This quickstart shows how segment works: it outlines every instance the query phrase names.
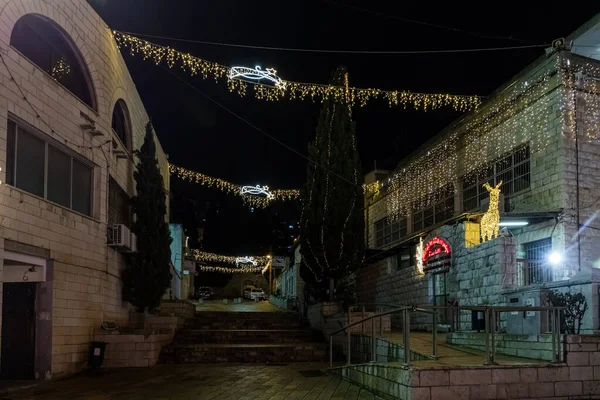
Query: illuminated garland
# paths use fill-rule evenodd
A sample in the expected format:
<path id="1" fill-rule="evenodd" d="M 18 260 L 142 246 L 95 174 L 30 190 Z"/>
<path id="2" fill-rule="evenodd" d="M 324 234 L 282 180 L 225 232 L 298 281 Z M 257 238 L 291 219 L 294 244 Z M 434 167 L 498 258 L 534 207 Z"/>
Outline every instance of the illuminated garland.
<path id="1" fill-rule="evenodd" d="M 197 262 L 214 263 L 221 263 L 234 265 L 239 268 L 247 267 L 250 265 L 259 269 L 268 264 L 270 256 L 255 256 L 249 257 L 229 256 L 195 250 L 192 250 L 192 255 Z M 251 258 L 252 262 L 249 262 Z"/>
<path id="2" fill-rule="evenodd" d="M 171 48 L 155 44 L 145 40 L 117 31 L 112 32 L 118 47 L 128 49 L 131 55 L 140 55 L 145 59 L 150 59 L 157 65 L 165 61 L 169 68 L 179 65 L 183 70 L 193 75 L 200 75 L 205 79 L 210 77 L 216 80 L 226 79 L 230 91 L 244 96 L 247 91 L 248 83 L 254 85 L 254 94 L 257 99 L 272 101 L 277 101 L 285 98 L 305 100 L 306 99 L 322 101 L 329 98 L 348 103 L 351 106 L 357 105 L 364 106 L 370 101 L 376 99 L 383 99 L 388 102 L 389 106 L 401 106 L 405 108 L 411 106 L 416 109 L 426 111 L 446 107 L 450 107 L 458 111 L 466 111 L 476 109 L 481 102 L 481 96 L 442 94 L 432 94 L 403 91 L 389 91 L 372 88 L 365 89 L 288 81 L 282 80 L 278 77 L 270 75 L 270 79 L 276 86 L 265 85 L 257 81 L 257 71 L 246 67 L 236 67 L 232 68 L 198 58 Z M 238 78 L 251 77 L 257 82 L 242 81 Z"/>
<path id="3" fill-rule="evenodd" d="M 393 174 L 385 185 L 388 195 L 385 199 L 388 216 L 393 221 L 405 216 L 416 210 L 422 210 L 442 200 L 447 192 L 448 185 L 453 185 L 464 175 L 481 173 L 497 158 L 512 151 L 520 145 L 528 143 L 532 153 L 539 151 L 547 146 L 554 133 L 549 129 L 554 113 L 552 105 L 560 91 L 551 89 L 557 84 L 551 80 L 555 70 L 548 68 L 536 77 L 526 81 L 516 83 L 488 108 L 476 111 L 472 118 L 432 146 L 428 150 L 412 159 Z"/>
<path id="4" fill-rule="evenodd" d="M 263 267 L 245 267 L 235 268 L 225 267 L 213 266 L 199 265 L 198 268 L 200 271 L 207 272 L 232 273 L 230 274 L 243 273 L 260 273 Z"/>
<path id="5" fill-rule="evenodd" d="M 170 173 L 180 179 L 198 183 L 204 186 L 217 188 L 226 193 L 237 195 L 242 197 L 245 203 L 252 207 L 263 208 L 267 206 L 273 201 L 281 201 L 298 199 L 300 196 L 300 191 L 296 189 L 279 189 L 271 190 L 267 187 L 262 187 L 258 186 L 259 190 L 255 187 L 243 186 L 231 183 L 221 179 L 212 177 L 207 175 L 170 164 L 169 169 Z M 258 196 L 261 192 L 265 196 Z M 248 188 L 252 188 L 250 191 Z"/>
<path id="6" fill-rule="evenodd" d="M 71 67 L 65 58 L 60 58 L 52 68 L 50 72 L 50 74 L 55 80 L 59 80 L 63 77 L 71 73 Z"/>

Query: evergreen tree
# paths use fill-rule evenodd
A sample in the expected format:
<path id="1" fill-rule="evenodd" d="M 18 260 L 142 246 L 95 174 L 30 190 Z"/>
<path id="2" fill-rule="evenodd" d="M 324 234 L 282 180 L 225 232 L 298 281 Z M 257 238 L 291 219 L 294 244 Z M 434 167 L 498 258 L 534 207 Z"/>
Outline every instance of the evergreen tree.
<path id="1" fill-rule="evenodd" d="M 138 312 L 153 311 L 159 307 L 162 296 L 170 285 L 171 278 L 170 267 L 170 248 L 171 238 L 168 224 L 166 220 L 166 194 L 156 155 L 156 147 L 152 125 L 149 121 L 146 126 L 146 132 L 143 145 L 136 155 L 140 160 L 134 173 L 137 194 L 132 200 L 134 214 L 136 218 L 132 230 L 137 236 L 137 246 L 138 252 L 132 255 L 130 262 L 123 274 L 123 298 L 132 304 Z"/>
<path id="2" fill-rule="evenodd" d="M 301 221 L 301 251 L 303 258 L 301 272 L 303 280 L 307 283 L 310 295 L 317 300 L 325 300 L 329 290 L 329 301 L 340 300 L 345 297 L 340 286 L 336 295 L 336 283 L 352 274 L 359 267 L 363 258 L 364 246 L 364 198 L 362 188 L 363 177 L 356 145 L 355 124 L 351 119 L 350 108 L 345 97 L 339 98 L 330 97 L 324 101 L 319 120 L 314 141 L 310 143 L 308 152 L 311 160 L 308 165 L 307 180 L 302 192 L 303 206 Z M 334 73 L 331 85 L 347 88 L 348 74 L 345 68 L 339 67 Z"/>

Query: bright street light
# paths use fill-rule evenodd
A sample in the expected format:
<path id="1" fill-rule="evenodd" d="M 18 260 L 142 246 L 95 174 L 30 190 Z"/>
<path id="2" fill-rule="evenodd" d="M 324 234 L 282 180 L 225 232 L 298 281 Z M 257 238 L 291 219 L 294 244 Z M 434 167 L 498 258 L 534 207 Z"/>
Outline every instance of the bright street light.
<path id="1" fill-rule="evenodd" d="M 556 265 L 562 262 L 563 258 L 562 254 L 556 251 L 552 251 L 548 256 L 548 260 L 551 264 Z"/>
<path id="2" fill-rule="evenodd" d="M 525 226 L 529 224 L 527 221 L 501 221 L 499 224 L 499 226 L 505 226 L 510 227 L 508 226 L 516 227 Z"/>

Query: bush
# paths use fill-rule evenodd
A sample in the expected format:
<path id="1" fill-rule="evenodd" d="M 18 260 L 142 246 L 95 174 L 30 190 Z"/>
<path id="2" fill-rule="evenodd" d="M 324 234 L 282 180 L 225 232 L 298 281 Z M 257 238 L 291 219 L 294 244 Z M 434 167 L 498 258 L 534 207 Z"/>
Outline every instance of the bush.
<path id="1" fill-rule="evenodd" d="M 579 334 L 581 329 L 582 321 L 585 314 L 589 307 L 585 297 L 582 293 L 578 293 L 574 294 L 570 293 L 563 293 L 553 290 L 549 290 L 547 296 L 548 296 L 548 300 L 554 307 L 565 307 L 564 311 L 561 315 L 561 330 L 568 334 Z"/>

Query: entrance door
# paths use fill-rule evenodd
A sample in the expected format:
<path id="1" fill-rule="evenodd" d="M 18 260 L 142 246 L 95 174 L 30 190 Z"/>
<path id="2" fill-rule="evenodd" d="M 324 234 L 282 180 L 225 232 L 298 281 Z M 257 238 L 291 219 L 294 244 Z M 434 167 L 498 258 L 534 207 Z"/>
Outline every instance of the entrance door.
<path id="1" fill-rule="evenodd" d="M 2 326 L 0 374 L 3 378 L 19 380 L 25 380 L 34 379 L 35 347 L 35 295 L 36 283 L 3 283 Z"/>
<path id="2" fill-rule="evenodd" d="M 439 306 L 448 306 L 448 297 L 446 285 L 446 271 L 441 273 L 437 273 L 433 276 L 434 284 L 434 305 Z M 444 325 L 449 324 L 448 312 L 447 308 L 438 310 L 439 314 L 439 318 L 438 323 Z"/>

